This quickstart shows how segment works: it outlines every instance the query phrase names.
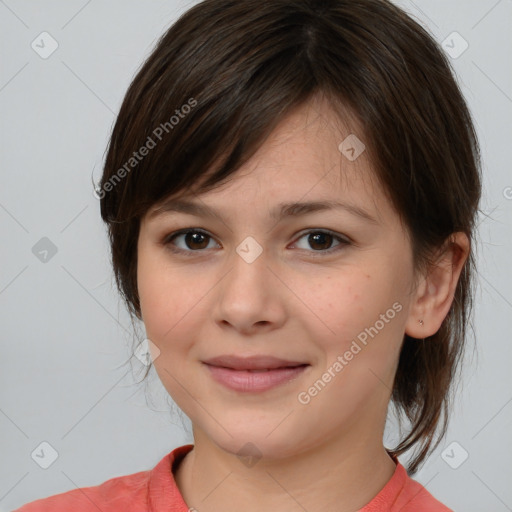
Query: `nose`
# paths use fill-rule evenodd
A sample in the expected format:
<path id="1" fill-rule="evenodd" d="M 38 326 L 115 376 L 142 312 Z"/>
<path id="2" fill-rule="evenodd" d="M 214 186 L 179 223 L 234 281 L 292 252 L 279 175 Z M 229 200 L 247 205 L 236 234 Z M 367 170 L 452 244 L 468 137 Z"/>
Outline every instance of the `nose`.
<path id="1" fill-rule="evenodd" d="M 244 334 L 252 334 L 260 332 L 267 332 L 282 326 L 286 317 L 286 309 L 285 304 L 287 289 L 278 277 L 278 271 L 270 267 L 265 250 L 252 261 L 242 253 L 233 251 L 229 263 L 229 270 L 216 289 L 215 303 L 213 311 L 215 321 L 224 328 L 230 327 Z"/>

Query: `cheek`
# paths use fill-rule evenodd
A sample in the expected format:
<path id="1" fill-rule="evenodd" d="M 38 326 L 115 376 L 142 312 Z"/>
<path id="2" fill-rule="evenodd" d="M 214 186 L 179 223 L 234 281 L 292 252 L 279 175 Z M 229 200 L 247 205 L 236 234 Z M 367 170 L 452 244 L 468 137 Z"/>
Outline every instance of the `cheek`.
<path id="1" fill-rule="evenodd" d="M 404 277 L 381 267 L 372 268 L 368 265 L 363 268 L 352 268 L 346 272 L 333 273 L 324 280 L 322 284 L 313 288 L 304 285 L 297 295 L 302 294 L 309 311 L 303 318 L 309 332 L 309 338 L 315 341 L 325 358 L 322 365 L 327 369 L 340 356 L 347 354 L 351 366 L 365 365 L 366 369 L 370 366 L 380 369 L 393 366 L 402 340 L 405 320 L 405 296 L 401 290 L 405 289 Z M 353 364 L 356 359 L 359 363 Z"/>
<path id="2" fill-rule="evenodd" d="M 192 271 L 185 266 L 171 265 L 165 251 L 141 250 L 138 262 L 138 285 L 142 316 L 147 336 L 159 350 L 158 356 L 154 361 L 154 366 L 168 391 L 173 393 L 181 391 L 171 374 L 181 381 L 189 369 L 186 365 L 199 356 L 197 341 L 204 337 L 202 330 L 209 320 L 208 295 L 214 287 L 216 279 L 205 272 L 199 278 L 196 270 Z"/>
<path id="3" fill-rule="evenodd" d="M 187 283 L 181 272 L 169 268 L 165 261 L 165 256 L 149 249 L 139 247 L 139 256 L 137 266 L 137 280 L 142 316 L 148 338 L 155 342 L 158 347 L 163 351 L 168 340 L 172 339 L 179 324 L 179 319 L 185 317 L 187 310 L 191 310 L 193 298 L 189 291 L 191 284 Z"/>
<path id="4" fill-rule="evenodd" d="M 335 270 L 322 281 L 316 280 L 315 286 L 311 287 L 311 280 L 307 280 L 300 289 L 296 289 L 296 294 L 306 306 L 305 310 L 308 314 L 303 317 L 308 323 L 313 335 L 311 339 L 322 339 L 323 345 L 338 347 L 345 340 L 349 339 L 367 326 L 369 322 L 374 322 L 379 310 L 386 301 L 386 294 L 377 283 L 377 278 L 372 276 L 368 273 L 355 268 L 348 270 Z"/>
<path id="5" fill-rule="evenodd" d="M 177 277 L 172 280 L 169 275 L 164 276 L 157 271 L 156 266 L 142 273 L 139 282 L 139 293 L 142 315 L 148 337 L 153 338 L 158 345 L 162 345 L 161 350 L 173 339 L 178 338 L 177 333 L 183 329 L 187 322 L 187 315 L 192 311 L 197 300 L 197 295 L 190 293 L 187 289 L 187 283 Z"/>
<path id="6" fill-rule="evenodd" d="M 363 270 L 353 268 L 338 279 L 333 277 L 326 279 L 324 285 L 309 294 L 309 303 L 317 306 L 316 315 L 308 315 L 309 338 L 317 344 L 318 352 L 323 354 L 315 373 L 302 390 L 302 400 L 310 400 L 312 416 L 322 415 L 329 404 L 344 404 L 331 412 L 336 422 L 348 421 L 367 408 L 383 409 L 388 400 L 403 335 L 405 311 L 399 291 L 401 287 L 395 276 L 367 267 Z"/>
<path id="7" fill-rule="evenodd" d="M 158 355 L 152 358 L 155 369 L 162 383 L 169 394 L 180 407 L 187 412 L 190 385 L 185 378 L 187 374 L 186 359 L 187 354 L 193 345 L 194 340 L 191 334 L 195 330 L 189 323 L 197 320 L 199 307 L 197 294 L 190 291 L 195 289 L 188 278 L 183 277 L 183 273 L 176 270 L 172 271 L 156 258 L 143 255 L 139 258 L 138 267 L 138 279 L 139 293 L 142 315 L 147 337 L 158 349 L 154 353 Z"/>

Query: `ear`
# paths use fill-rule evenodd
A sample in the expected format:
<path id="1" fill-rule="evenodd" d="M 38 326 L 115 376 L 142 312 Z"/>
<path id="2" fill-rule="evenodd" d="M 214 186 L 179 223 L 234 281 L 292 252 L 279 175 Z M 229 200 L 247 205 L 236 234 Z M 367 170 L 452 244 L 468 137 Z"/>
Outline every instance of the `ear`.
<path id="1" fill-rule="evenodd" d="M 418 339 L 422 339 L 435 334 L 439 329 L 451 306 L 460 274 L 469 254 L 470 244 L 469 240 L 465 233 L 457 232 L 452 234 L 437 254 L 435 261 L 431 263 L 425 275 L 421 276 L 415 290 L 408 317 L 405 327 L 405 334 Z"/>

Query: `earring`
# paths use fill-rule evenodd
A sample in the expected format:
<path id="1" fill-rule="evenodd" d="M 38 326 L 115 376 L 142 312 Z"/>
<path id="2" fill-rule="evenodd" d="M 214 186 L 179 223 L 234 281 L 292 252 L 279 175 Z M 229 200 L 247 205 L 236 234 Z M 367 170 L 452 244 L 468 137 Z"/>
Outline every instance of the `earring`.
<path id="1" fill-rule="evenodd" d="M 419 322 L 420 326 L 423 326 L 424 323 L 422 319 L 420 319 Z"/>

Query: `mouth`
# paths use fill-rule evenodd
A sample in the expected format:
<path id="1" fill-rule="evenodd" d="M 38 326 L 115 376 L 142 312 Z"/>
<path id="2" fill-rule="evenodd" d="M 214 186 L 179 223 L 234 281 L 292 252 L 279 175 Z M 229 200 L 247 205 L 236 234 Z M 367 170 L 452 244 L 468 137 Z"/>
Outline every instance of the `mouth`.
<path id="1" fill-rule="evenodd" d="M 281 367 L 269 369 L 247 369 L 243 370 L 241 369 L 237 370 L 232 368 L 227 368 L 225 369 L 242 372 L 243 371 L 250 373 L 258 373 L 271 372 L 273 371 L 286 369 L 293 368 L 298 368 L 302 366 L 308 366 L 306 365 L 299 365 L 297 366 Z M 218 367 L 221 368 L 223 367 Z"/>
<path id="2" fill-rule="evenodd" d="M 268 371 L 286 368 L 294 368 L 310 364 L 306 362 L 294 360 L 287 360 L 267 355 L 256 355 L 247 357 L 243 357 L 231 355 L 223 355 L 203 361 L 207 365 L 241 371 L 251 371 L 255 372 L 262 371 Z"/>
<path id="3" fill-rule="evenodd" d="M 294 380 L 303 374 L 311 365 L 307 363 L 296 361 L 285 360 L 269 356 L 254 356 L 247 358 L 243 358 L 232 356 L 221 356 L 203 362 L 212 378 L 217 382 L 230 389 L 239 392 L 262 392 L 287 383 Z"/>

